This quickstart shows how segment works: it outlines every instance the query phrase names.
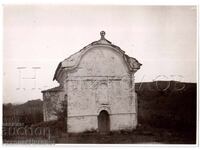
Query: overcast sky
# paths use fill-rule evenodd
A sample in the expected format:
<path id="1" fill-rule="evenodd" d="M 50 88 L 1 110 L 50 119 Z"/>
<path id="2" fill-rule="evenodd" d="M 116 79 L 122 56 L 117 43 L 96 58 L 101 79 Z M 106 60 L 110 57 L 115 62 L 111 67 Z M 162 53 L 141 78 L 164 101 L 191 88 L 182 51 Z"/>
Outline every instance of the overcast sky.
<path id="1" fill-rule="evenodd" d="M 22 6 L 6 5 L 4 9 L 4 51 L 3 55 L 4 61 L 4 81 L 3 94 L 4 102 L 15 102 L 13 103 L 24 102 L 31 99 L 42 98 L 41 90 L 53 87 L 57 85 L 56 81 L 52 81 L 54 73 L 59 62 L 83 48 L 83 47 L 100 38 L 99 32 L 102 30 L 106 31 L 106 38 L 114 44 L 120 47 L 130 56 L 135 57 L 139 62 L 143 64 L 141 68 L 136 74 L 136 82 L 152 81 L 156 79 L 173 80 L 181 80 L 185 82 L 196 82 L 196 7 L 188 7 L 184 6 L 179 7 L 137 6 L 93 6 L 37 5 Z M 165 75 L 165 77 L 158 76 Z"/>

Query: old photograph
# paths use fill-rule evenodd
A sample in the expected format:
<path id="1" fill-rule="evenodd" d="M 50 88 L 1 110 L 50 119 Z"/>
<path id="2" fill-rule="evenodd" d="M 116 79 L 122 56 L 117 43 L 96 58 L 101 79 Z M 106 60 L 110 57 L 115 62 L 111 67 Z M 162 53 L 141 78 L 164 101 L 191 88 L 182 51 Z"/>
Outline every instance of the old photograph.
<path id="1" fill-rule="evenodd" d="M 3 115 L 2 132 L 3 144 L 134 144 L 151 144 L 155 145 L 170 144 L 182 144 L 197 145 L 197 107 L 197 6 L 153 6 L 119 5 L 3 5 Z"/>

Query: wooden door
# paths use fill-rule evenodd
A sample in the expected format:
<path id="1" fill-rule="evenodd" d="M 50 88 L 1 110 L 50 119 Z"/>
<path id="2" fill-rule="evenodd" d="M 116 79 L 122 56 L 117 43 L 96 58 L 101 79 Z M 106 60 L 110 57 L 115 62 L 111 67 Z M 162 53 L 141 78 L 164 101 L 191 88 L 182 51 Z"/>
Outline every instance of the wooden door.
<path id="1" fill-rule="evenodd" d="M 103 110 L 104 111 L 101 111 L 98 117 L 98 128 L 100 133 L 108 133 L 110 130 L 110 120 L 109 115 L 107 111 Z"/>

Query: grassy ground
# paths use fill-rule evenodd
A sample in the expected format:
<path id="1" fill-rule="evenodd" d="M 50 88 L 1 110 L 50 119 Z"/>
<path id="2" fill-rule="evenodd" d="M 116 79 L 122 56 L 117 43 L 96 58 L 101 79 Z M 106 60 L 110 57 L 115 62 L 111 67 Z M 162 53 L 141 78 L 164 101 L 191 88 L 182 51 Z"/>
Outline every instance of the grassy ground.
<path id="1" fill-rule="evenodd" d="M 195 138 L 191 134 L 190 132 L 183 134 L 175 131 L 163 129 L 147 127 L 141 127 L 136 130 L 129 132 L 124 131 L 116 132 L 112 132 L 108 134 L 91 133 L 73 134 L 62 134 L 58 137 L 55 138 L 55 142 L 58 143 L 72 143 L 87 144 L 85 143 L 94 144 L 195 144 Z"/>
<path id="2" fill-rule="evenodd" d="M 127 132 L 128 131 L 111 132 L 107 134 L 101 134 L 94 132 L 88 132 L 77 134 L 68 134 L 58 130 L 51 135 L 50 138 L 32 137 L 26 137 L 22 136 L 18 137 L 12 137 L 12 138 L 8 140 L 4 140 L 4 143 L 11 143 L 9 142 L 22 144 L 24 143 L 43 144 L 56 143 L 60 144 L 63 143 L 68 144 L 72 143 L 85 144 L 195 144 L 195 140 L 194 133 L 184 131 L 184 135 L 182 132 L 178 132 L 173 130 L 168 130 L 160 128 L 153 128 L 149 126 L 140 126 L 135 130 Z"/>

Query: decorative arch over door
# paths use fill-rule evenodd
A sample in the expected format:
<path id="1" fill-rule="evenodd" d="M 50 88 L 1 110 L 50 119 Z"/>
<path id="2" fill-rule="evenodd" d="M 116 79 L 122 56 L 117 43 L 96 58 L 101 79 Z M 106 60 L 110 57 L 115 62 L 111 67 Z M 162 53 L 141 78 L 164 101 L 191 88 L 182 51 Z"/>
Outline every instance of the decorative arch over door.
<path id="1" fill-rule="evenodd" d="M 105 110 L 103 110 L 99 113 L 98 118 L 98 129 L 100 133 L 108 133 L 110 130 L 110 118 L 108 112 Z"/>

